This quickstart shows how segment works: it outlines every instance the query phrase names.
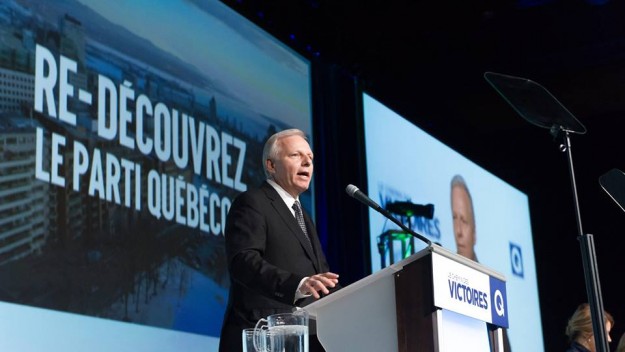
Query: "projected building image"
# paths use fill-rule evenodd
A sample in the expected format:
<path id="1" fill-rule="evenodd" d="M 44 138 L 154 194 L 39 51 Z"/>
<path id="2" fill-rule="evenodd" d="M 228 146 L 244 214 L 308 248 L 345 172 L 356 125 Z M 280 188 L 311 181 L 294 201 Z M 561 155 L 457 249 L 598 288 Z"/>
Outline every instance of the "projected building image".
<path id="1" fill-rule="evenodd" d="M 229 288 L 223 240 L 226 213 L 234 196 L 264 181 L 260 159 L 263 141 L 275 131 L 296 126 L 312 136 L 310 65 L 308 61 L 218 1 L 156 3 L 149 1 L 11 0 L 0 3 L 0 190 L 2 201 L 0 208 L 0 311 L 20 317 L 10 324 L 0 323 L 7 336 L 0 344 L 3 350 L 29 350 L 34 343 L 50 350 L 123 350 L 169 350 L 205 351 L 216 350 Z M 43 322 L 46 332 L 31 337 L 32 321 Z M 312 210 L 312 195 L 301 199 Z"/>

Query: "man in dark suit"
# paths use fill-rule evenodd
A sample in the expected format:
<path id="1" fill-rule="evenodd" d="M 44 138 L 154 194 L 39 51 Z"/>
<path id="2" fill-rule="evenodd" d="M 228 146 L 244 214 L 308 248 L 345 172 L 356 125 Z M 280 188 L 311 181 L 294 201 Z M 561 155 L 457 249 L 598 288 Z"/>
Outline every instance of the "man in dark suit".
<path id="1" fill-rule="evenodd" d="M 308 189 L 313 173 L 313 154 L 303 132 L 295 128 L 276 133 L 267 140 L 263 150 L 263 163 L 267 180 L 261 187 L 239 194 L 233 202 L 227 217 L 225 232 L 226 250 L 231 284 L 228 303 L 220 338 L 220 352 L 236 352 L 242 350 L 242 329 L 253 327 L 259 319 L 278 313 L 292 312 L 295 307 L 304 305 L 327 294 L 338 285 L 338 275 L 329 271 L 329 266 L 324 255 L 313 223 L 307 213 L 302 211 L 299 205 L 299 195 Z M 310 351 L 324 351 L 314 335 L 309 335 Z M 298 222 L 297 216 L 304 217 Z"/>

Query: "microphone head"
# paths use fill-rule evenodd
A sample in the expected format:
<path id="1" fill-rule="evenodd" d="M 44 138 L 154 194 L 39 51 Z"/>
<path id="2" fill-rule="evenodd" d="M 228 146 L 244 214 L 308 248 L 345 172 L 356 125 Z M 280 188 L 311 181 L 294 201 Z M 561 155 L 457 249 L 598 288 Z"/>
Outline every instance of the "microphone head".
<path id="1" fill-rule="evenodd" d="M 349 184 L 346 188 L 346 190 L 347 194 L 353 197 L 355 193 L 359 190 L 358 187 L 355 186 L 351 184 Z"/>

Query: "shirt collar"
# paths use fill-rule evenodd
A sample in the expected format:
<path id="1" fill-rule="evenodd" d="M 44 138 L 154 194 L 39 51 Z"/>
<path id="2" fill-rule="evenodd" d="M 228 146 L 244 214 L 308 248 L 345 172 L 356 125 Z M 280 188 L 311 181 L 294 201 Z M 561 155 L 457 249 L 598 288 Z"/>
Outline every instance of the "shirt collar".
<path id="1" fill-rule="evenodd" d="M 267 179 L 267 182 L 276 190 L 280 197 L 285 203 L 294 215 L 294 211 L 292 208 L 293 205 L 298 198 L 295 198 L 286 191 L 278 184 L 274 181 L 270 179 Z"/>

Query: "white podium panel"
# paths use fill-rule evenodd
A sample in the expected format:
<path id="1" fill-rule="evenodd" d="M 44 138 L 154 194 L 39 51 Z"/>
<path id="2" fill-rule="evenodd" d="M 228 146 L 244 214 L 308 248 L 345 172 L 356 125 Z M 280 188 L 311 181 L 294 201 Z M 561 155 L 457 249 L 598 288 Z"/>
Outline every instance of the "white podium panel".
<path id="1" fill-rule="evenodd" d="M 447 352 L 460 350 L 474 352 L 501 352 L 501 334 L 497 334 L 497 326 L 507 326 L 507 315 L 499 314 L 505 306 L 505 280 L 502 275 L 474 262 L 450 252 L 435 244 L 399 262 L 387 267 L 303 308 L 309 312 L 311 318 L 316 320 L 318 339 L 328 352 L 356 351 L 361 352 L 397 351 L 402 352 Z M 463 305 L 472 305 L 468 311 Z M 453 290 L 449 287 L 461 287 Z"/>
<path id="2" fill-rule="evenodd" d="M 427 252 L 420 252 L 410 257 L 385 268 L 307 306 L 303 308 L 308 311 L 311 319 L 316 319 L 318 339 L 328 352 L 337 351 L 352 351 L 367 352 L 398 351 L 394 274 L 402 270 L 403 266 L 423 256 Z"/>

